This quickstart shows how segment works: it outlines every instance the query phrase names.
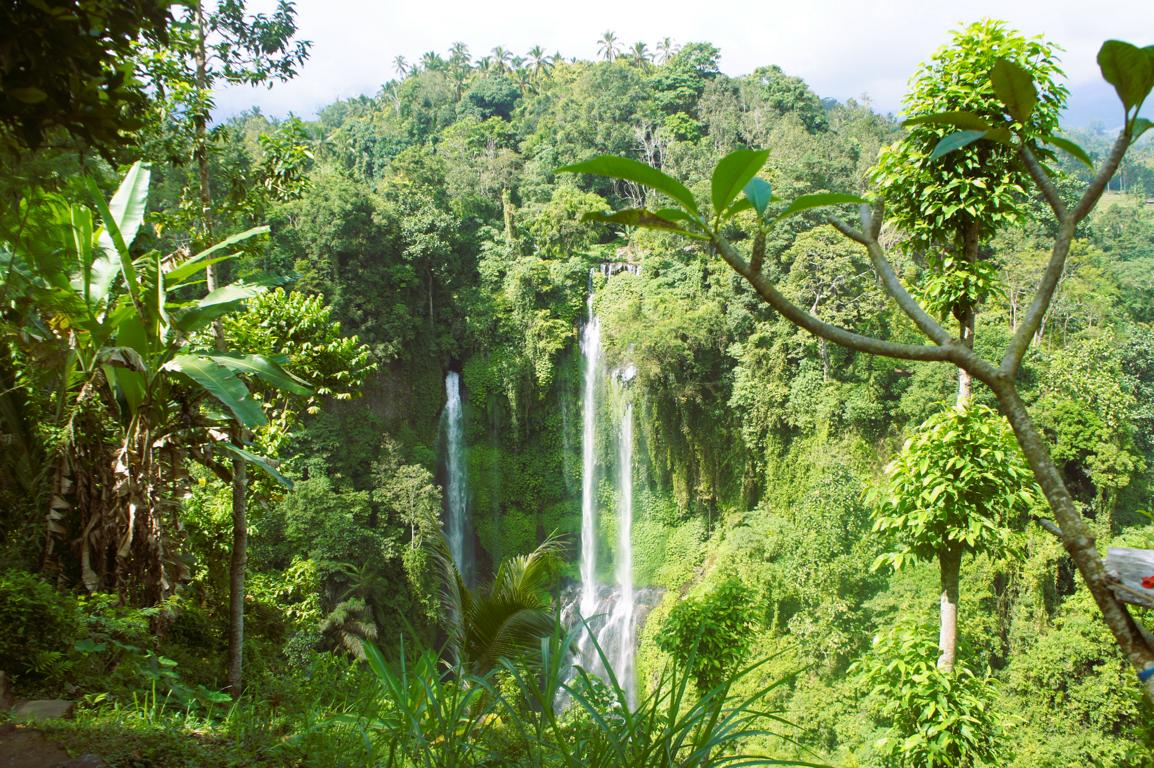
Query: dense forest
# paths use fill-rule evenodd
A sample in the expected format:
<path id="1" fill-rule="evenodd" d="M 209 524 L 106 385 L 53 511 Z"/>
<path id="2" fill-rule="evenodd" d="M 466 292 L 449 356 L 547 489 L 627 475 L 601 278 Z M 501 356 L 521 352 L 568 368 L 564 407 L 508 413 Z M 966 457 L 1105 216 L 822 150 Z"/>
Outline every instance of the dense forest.
<path id="1" fill-rule="evenodd" d="M 1108 547 L 1154 549 L 1154 149 L 1140 109 L 1154 82 L 1154 49 L 1108 42 L 1098 62 L 1119 95 L 1118 127 L 1057 128 L 1067 94 L 1055 48 L 991 20 L 965 26 L 911 77 L 904 122 L 862 102 L 825 99 L 773 63 L 731 78 L 710 42 L 625 43 L 607 31 L 594 61 L 498 48 L 478 56 L 463 43 L 405 62 L 375 95 L 333 102 L 311 119 L 213 115 L 213 88 L 283 82 L 307 65 L 309 46 L 288 2 L 256 15 L 239 0 L 172 8 L 157 0 L 81 0 L 0 8 L 0 679 L 18 700 L 69 699 L 75 717 L 34 723 L 50 740 L 114 766 L 705 766 L 779 764 L 857 766 L 1154 767 L 1153 644 L 1146 633 L 1154 587 L 1094 582 Z M 980 366 L 1018 348 L 1009 379 Z M 0 706 L 0 729 L 22 718 Z"/>

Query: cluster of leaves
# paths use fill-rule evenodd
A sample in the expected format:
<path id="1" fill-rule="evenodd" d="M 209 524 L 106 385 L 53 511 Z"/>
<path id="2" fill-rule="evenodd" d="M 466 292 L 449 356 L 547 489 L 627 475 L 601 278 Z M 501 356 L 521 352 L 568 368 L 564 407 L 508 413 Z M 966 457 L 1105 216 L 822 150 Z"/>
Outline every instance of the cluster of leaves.
<path id="1" fill-rule="evenodd" d="M 730 578 L 715 586 L 706 594 L 680 602 L 670 612 L 657 639 L 658 647 L 670 654 L 691 673 L 700 691 L 708 691 L 731 679 L 746 658 L 754 637 L 755 609 L 753 593 L 738 579 Z"/>
<path id="2" fill-rule="evenodd" d="M 863 691 L 871 691 L 881 720 L 888 728 L 887 734 L 873 745 L 881 764 L 898 768 L 966 768 L 1002 765 L 1006 755 L 1002 728 L 992 704 L 998 695 L 993 679 L 979 676 L 961 665 L 949 673 L 938 670 L 935 661 L 937 647 L 927 639 L 926 628 L 906 623 L 898 625 L 875 638 L 873 650 L 856 665 Z"/>
<path id="3" fill-rule="evenodd" d="M 919 426 L 895 460 L 887 466 L 888 484 L 878 495 L 873 530 L 893 537 L 897 549 L 878 558 L 875 568 L 884 563 L 900 569 L 914 560 L 933 560 L 942 548 L 960 547 L 963 551 L 997 553 L 1009 544 L 1011 528 L 1042 498 L 1013 435 L 1002 416 L 986 406 L 970 403 L 963 407 L 945 409 Z"/>

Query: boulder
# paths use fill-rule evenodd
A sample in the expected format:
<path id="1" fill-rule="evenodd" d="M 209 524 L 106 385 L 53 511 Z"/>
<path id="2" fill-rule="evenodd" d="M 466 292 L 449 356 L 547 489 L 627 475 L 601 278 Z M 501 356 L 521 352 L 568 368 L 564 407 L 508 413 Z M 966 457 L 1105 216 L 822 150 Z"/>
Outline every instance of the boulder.
<path id="1" fill-rule="evenodd" d="M 16 705 L 12 710 L 12 716 L 13 720 L 26 722 L 39 720 L 72 718 L 74 702 L 57 699 L 52 700 L 37 700 L 22 702 Z"/>

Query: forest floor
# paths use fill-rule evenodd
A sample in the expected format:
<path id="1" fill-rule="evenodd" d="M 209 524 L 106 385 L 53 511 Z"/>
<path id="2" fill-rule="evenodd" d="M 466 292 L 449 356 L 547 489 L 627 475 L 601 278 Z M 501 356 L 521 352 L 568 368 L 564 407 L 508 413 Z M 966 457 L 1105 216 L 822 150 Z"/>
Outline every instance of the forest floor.
<path id="1" fill-rule="evenodd" d="M 62 747 L 52 742 L 43 732 L 30 727 L 7 723 L 0 726 L 0 768 L 81 768 L 81 766 L 100 766 L 104 763 L 89 755 L 74 760 Z"/>

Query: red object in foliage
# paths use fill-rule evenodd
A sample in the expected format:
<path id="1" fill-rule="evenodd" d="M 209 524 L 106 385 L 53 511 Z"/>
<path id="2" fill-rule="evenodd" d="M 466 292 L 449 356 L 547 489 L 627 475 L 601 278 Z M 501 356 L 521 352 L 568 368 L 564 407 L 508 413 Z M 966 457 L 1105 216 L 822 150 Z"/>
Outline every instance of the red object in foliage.
<path id="1" fill-rule="evenodd" d="M 1144 578 L 1141 582 L 1141 587 L 1148 589 L 1154 589 L 1154 575 Z"/>

